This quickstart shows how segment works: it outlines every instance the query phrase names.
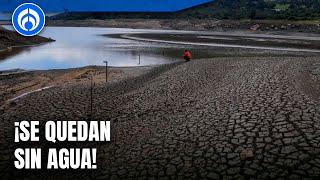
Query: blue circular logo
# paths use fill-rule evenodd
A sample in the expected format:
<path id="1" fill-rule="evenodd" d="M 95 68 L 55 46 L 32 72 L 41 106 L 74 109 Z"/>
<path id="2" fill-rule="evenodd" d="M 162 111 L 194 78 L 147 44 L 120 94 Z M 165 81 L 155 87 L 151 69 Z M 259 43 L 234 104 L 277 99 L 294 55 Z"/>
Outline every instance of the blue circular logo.
<path id="1" fill-rule="evenodd" d="M 12 16 L 12 23 L 15 30 L 19 33 L 24 36 L 33 36 L 41 32 L 45 24 L 45 15 L 43 11 L 38 5 L 31 3 L 24 3 L 16 8 Z"/>

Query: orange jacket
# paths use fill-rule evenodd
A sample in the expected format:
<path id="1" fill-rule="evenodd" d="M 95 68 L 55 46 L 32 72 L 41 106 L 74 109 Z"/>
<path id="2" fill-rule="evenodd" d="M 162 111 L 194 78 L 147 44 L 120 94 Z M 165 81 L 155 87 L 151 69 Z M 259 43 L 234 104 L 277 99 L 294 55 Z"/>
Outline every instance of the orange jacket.
<path id="1" fill-rule="evenodd" d="M 187 58 L 191 59 L 192 57 L 189 51 L 187 51 L 185 52 L 183 57 L 186 58 Z"/>

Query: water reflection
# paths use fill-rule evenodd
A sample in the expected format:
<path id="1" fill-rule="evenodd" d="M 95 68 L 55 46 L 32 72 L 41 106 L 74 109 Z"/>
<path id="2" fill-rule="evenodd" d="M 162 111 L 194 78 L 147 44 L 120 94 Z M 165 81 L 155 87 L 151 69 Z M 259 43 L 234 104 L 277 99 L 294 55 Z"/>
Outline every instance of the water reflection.
<path id="1" fill-rule="evenodd" d="M 164 56 L 163 57 L 161 48 L 167 48 L 162 45 L 153 43 L 141 42 L 123 39 L 108 37 L 102 37 L 103 34 L 112 34 L 138 32 L 144 32 L 144 30 L 123 29 L 103 28 L 73 27 L 46 27 L 41 36 L 50 37 L 57 41 L 39 46 L 20 48 L 15 48 L 10 52 L 4 52 L 0 53 L 0 70 L 21 68 L 24 69 L 60 69 L 78 67 L 90 65 L 104 65 L 102 61 L 107 60 L 111 66 L 138 66 L 138 55 L 141 55 L 141 66 L 146 65 L 170 63 L 175 61 L 178 59 L 172 57 Z M 6 28 L 10 28 L 8 25 Z"/>
<path id="2" fill-rule="evenodd" d="M 104 65 L 103 61 L 108 61 L 109 66 L 142 66 L 147 65 L 171 63 L 179 60 L 183 60 L 182 56 L 185 49 L 190 49 L 194 59 L 231 56 L 235 57 L 242 56 L 257 56 L 268 55 L 277 56 L 288 55 L 292 56 L 299 55 L 303 55 L 303 52 L 278 51 L 263 49 L 249 49 L 226 47 L 193 45 L 186 43 L 181 43 L 175 44 L 169 43 L 141 41 L 119 38 L 119 34 L 145 33 L 176 34 L 191 33 L 195 35 L 202 35 L 208 33 L 216 33 L 214 32 L 179 31 L 169 30 L 149 30 L 117 28 L 103 28 L 81 27 L 46 27 L 40 35 L 53 38 L 57 41 L 39 46 L 20 48 L 16 48 L 9 52 L 4 52 L 0 53 L 0 70 L 17 69 L 59 69 L 72 68 L 93 65 Z M 138 64 L 139 60 L 139 54 L 141 57 L 141 64 Z M 4 26 L 7 28 L 12 29 L 12 26 Z M 300 37 L 292 37 L 295 38 L 302 38 Z"/>
<path id="3" fill-rule="evenodd" d="M 24 51 L 30 51 L 30 49 L 25 47 L 15 47 L 17 48 L 13 48 L 10 50 L 0 51 L 0 63 L 5 60 L 9 58 L 11 58 Z"/>

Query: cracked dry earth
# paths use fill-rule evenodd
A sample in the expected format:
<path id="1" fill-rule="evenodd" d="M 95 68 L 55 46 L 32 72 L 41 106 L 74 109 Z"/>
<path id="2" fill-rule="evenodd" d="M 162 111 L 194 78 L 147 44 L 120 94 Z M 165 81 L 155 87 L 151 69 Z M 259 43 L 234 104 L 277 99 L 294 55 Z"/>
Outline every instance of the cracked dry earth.
<path id="1" fill-rule="evenodd" d="M 108 179 L 131 178 L 192 179 L 206 179 L 257 178 L 261 179 L 282 177 L 291 179 L 305 177 L 315 178 L 320 177 L 320 113 L 319 86 L 319 59 L 315 57 L 246 57 L 241 58 L 221 58 L 196 60 L 189 63 L 176 63 L 159 67 L 144 75 L 108 85 L 102 84 L 95 88 L 94 99 L 94 120 L 110 120 L 112 125 L 111 142 L 86 145 L 98 147 L 98 170 L 91 171 L 83 175 L 77 171 L 63 171 L 71 177 L 79 177 Z M 82 120 L 87 118 L 90 87 L 78 85 L 70 87 L 56 87 L 26 96 L 13 104 L 2 116 L 1 126 L 6 128 L 1 129 L 1 154 L 3 174 L 14 172 L 15 177 L 21 173 L 12 170 L 13 148 L 13 122 L 23 120 L 39 120 L 43 122 L 49 120 Z M 240 159 L 240 153 L 245 149 L 253 150 L 254 159 Z M 36 175 L 43 177 L 55 176 L 57 172 L 44 171 Z M 77 144 L 73 143 L 70 147 L 87 146 L 82 143 Z M 41 143 L 42 148 L 56 145 Z M 12 166 L 4 166 L 5 162 Z M 30 176 L 35 175 L 29 172 Z"/>

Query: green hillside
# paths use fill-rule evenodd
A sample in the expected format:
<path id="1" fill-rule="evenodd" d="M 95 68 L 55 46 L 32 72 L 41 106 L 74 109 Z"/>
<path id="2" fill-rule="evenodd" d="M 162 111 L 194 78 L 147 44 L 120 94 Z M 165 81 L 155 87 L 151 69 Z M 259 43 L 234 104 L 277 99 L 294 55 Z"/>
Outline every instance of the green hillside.
<path id="1" fill-rule="evenodd" d="M 294 20 L 311 20 L 320 19 L 320 0 L 216 0 L 216 1 L 195 7 L 174 13 L 65 13 L 52 17 L 52 19 L 100 19 L 123 18 L 136 19 L 134 18 L 153 19 L 155 18 L 160 19 L 232 19 L 271 19 Z"/>

